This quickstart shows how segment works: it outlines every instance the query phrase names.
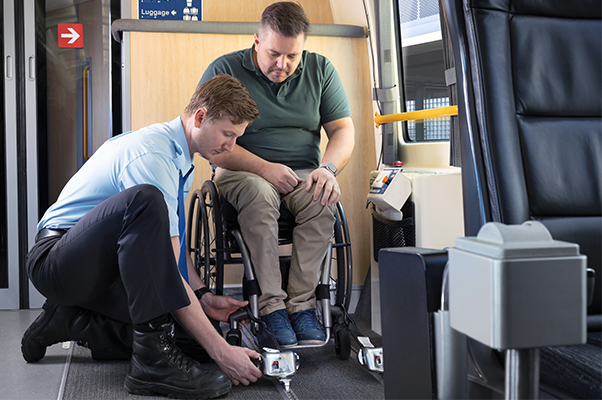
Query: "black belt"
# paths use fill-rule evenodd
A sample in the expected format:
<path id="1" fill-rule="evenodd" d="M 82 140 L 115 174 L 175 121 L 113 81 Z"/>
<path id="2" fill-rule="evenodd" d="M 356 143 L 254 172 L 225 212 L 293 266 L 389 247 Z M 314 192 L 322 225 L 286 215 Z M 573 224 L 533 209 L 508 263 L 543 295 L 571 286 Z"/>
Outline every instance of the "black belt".
<path id="1" fill-rule="evenodd" d="M 53 237 L 60 237 L 68 231 L 64 229 L 58 229 L 44 228 L 37 233 L 36 238 L 35 237 L 36 242 L 44 238 Z"/>

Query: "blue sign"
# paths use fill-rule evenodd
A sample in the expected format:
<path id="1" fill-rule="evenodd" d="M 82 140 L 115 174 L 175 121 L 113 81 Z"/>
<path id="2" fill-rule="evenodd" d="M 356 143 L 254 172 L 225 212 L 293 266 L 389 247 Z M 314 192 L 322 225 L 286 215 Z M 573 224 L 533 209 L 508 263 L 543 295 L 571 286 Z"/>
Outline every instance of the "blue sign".
<path id="1" fill-rule="evenodd" d="M 172 20 L 198 21 L 202 20 L 201 15 L 201 0 L 139 0 L 139 19 Z"/>

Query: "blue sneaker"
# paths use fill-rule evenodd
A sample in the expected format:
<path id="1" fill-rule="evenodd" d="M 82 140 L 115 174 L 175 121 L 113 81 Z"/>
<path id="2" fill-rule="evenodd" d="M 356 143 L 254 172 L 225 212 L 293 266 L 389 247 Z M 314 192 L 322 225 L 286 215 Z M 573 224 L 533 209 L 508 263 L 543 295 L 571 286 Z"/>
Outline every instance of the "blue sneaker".
<path id="1" fill-rule="evenodd" d="M 325 335 L 318 322 L 315 313 L 315 308 L 310 309 L 291 314 L 290 319 L 291 317 L 292 326 L 297 337 L 298 343 L 302 345 L 317 344 L 322 344 L 325 340 Z"/>
<path id="2" fill-rule="evenodd" d="M 268 331 L 271 331 L 282 348 L 297 346 L 297 338 L 291 324 L 286 310 L 282 309 L 273 312 L 260 318 L 266 323 Z"/>

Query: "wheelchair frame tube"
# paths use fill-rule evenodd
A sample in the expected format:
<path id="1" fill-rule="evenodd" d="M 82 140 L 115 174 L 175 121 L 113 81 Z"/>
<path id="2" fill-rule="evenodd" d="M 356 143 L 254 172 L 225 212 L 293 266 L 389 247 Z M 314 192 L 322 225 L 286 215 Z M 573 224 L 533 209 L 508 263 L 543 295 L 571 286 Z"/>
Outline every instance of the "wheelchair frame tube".
<path id="1" fill-rule="evenodd" d="M 330 298 L 321 300 L 322 306 L 322 313 L 324 321 L 324 328 L 327 330 L 326 335 L 326 342 L 328 341 L 330 334 L 330 329 L 332 326 L 332 318 L 330 310 Z M 332 246 L 329 246 L 325 257 L 323 262 L 322 269 L 321 284 L 328 284 L 330 279 L 330 274 L 332 255 Z"/>
<path id="2" fill-rule="evenodd" d="M 251 264 L 249 251 L 242 237 L 240 230 L 235 229 L 231 231 L 235 238 L 238 243 L 245 272 L 246 280 L 255 280 L 254 272 Z M 249 303 L 254 317 L 259 319 L 258 302 L 258 295 L 250 295 L 249 298 Z"/>

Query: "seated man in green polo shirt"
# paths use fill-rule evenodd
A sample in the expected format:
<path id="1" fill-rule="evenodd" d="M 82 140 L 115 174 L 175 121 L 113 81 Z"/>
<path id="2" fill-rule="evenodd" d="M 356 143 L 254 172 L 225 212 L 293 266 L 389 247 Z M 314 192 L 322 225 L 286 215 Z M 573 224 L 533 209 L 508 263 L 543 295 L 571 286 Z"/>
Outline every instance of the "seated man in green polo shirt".
<path id="1" fill-rule="evenodd" d="M 324 342 L 325 336 L 315 316 L 315 289 L 319 280 L 319 272 L 333 236 L 334 212 L 341 193 L 335 176 L 348 162 L 354 146 L 354 131 L 348 100 L 337 72 L 326 57 L 303 50 L 310 23 L 300 5 L 290 2 L 278 2 L 264 9 L 253 47 L 225 55 L 215 60 L 202 75 L 201 84 L 221 73 L 229 74 L 239 79 L 247 88 L 259 108 L 259 118 L 249 125 L 231 153 L 218 155 L 212 160 L 217 167 L 215 181 L 222 194 L 237 210 L 242 233 L 251 254 L 251 258 L 262 294 L 259 298 L 259 313 L 282 347 Z M 281 201 L 295 215 L 297 224 L 293 236 L 292 255 L 287 292 L 282 290 L 278 256 L 278 218 Z M 323 126 L 329 140 L 324 155 L 320 161 L 320 131 Z"/>

